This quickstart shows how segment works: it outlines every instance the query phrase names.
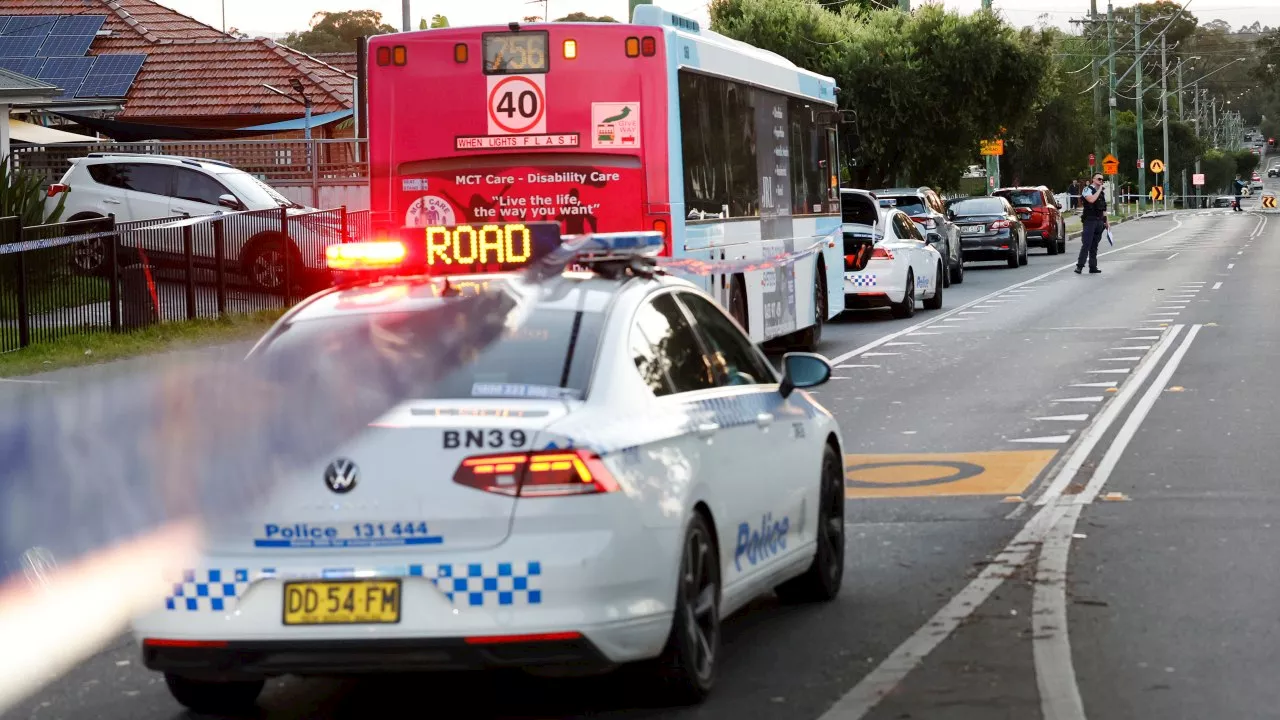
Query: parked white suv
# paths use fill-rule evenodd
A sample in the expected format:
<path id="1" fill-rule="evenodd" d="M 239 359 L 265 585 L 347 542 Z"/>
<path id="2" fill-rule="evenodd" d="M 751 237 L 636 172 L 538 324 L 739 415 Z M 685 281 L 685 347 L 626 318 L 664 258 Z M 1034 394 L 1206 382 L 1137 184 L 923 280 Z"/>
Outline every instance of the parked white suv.
<path id="1" fill-rule="evenodd" d="M 116 223 L 171 217 L 203 216 L 240 211 L 286 210 L 291 222 L 287 237 L 280 226 L 264 222 L 229 225 L 224 253 L 229 263 L 239 267 L 258 290 L 279 290 L 285 281 L 284 249 L 290 246 L 296 267 L 305 271 L 324 271 L 324 246 L 343 241 L 335 218 L 312 215 L 316 210 L 293 202 L 261 180 L 223 161 L 153 154 L 95 153 L 71 161 L 72 165 L 59 182 L 49 187 L 46 203 L 55 204 L 63 193 L 67 194 L 63 217 L 68 221 L 88 220 L 114 215 Z M 100 241 L 88 241 L 75 252 L 75 263 L 79 271 L 93 273 L 105 269 L 107 246 Z M 152 255 L 182 253 L 182 249 L 163 233 L 134 233 L 130 243 Z M 202 261 L 213 260 L 212 242 L 203 240 L 195 242 L 194 254 Z"/>

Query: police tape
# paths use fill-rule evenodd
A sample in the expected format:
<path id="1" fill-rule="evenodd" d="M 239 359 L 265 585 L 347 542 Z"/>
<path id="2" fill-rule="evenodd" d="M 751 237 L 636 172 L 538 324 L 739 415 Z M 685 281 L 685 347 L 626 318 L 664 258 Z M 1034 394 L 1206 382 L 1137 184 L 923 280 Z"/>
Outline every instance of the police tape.
<path id="1" fill-rule="evenodd" d="M 56 247 L 114 237 L 130 233 L 170 230 L 191 226 L 210 225 L 221 220 L 255 211 L 236 211 L 238 212 L 184 218 L 156 224 L 123 229 L 115 228 L 111 230 L 83 233 L 36 240 L 21 241 L 0 245 L 0 256 Z"/>

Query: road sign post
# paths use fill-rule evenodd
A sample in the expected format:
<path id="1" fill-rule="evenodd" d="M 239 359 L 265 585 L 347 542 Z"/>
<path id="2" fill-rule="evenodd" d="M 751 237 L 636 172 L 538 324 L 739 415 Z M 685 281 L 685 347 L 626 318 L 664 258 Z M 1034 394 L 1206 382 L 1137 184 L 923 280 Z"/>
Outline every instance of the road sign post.
<path id="1" fill-rule="evenodd" d="M 985 159 L 988 178 L 988 196 L 1000 185 L 1000 177 L 999 156 L 1003 155 L 1004 145 L 1003 138 L 993 140 L 980 140 L 980 150 Z"/>

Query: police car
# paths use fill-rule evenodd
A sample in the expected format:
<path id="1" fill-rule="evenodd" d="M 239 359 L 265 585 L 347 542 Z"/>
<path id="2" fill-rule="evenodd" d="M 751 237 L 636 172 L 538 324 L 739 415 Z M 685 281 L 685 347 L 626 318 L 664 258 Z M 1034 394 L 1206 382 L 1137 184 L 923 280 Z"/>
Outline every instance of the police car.
<path id="1" fill-rule="evenodd" d="M 847 307 L 855 309 L 889 307 L 896 318 L 909 318 L 915 314 L 917 298 L 922 299 L 925 309 L 939 309 L 943 307 L 944 268 L 942 255 L 923 235 L 914 221 L 905 212 L 883 204 L 890 201 L 882 199 L 878 226 L 857 232 L 857 226 L 845 226 L 845 265 L 844 282 Z M 853 251 L 854 242 L 863 243 L 859 253 Z"/>
<path id="2" fill-rule="evenodd" d="M 544 254 L 533 224 L 425 229 L 427 239 L 342 244 L 327 251 L 335 271 L 370 275 L 320 292 L 288 312 L 251 350 L 246 362 L 286 350 L 291 343 L 339 325 L 367 326 L 371 343 L 388 342 L 378 333 L 382 320 L 495 291 L 521 300 L 504 334 L 469 361 L 447 371 L 429 393 L 403 402 L 314 466 L 286 478 L 249 517 L 209 530 L 200 561 L 176 575 L 164 604 L 133 623 L 147 668 L 162 672 L 175 699 L 198 712 L 227 712 L 252 706 L 268 677 L 515 667 L 542 674 L 597 673 L 628 663 L 647 663 L 657 685 L 683 701 L 699 701 L 711 690 L 720 660 L 721 620 L 759 595 L 774 592 L 789 602 L 830 601 L 842 586 L 844 551 L 843 443 L 835 419 L 803 389 L 826 383 L 832 366 L 818 354 L 788 353 L 780 374 L 734 321 L 694 285 L 664 273 L 654 258 L 663 243 L 659 233 L 587 236 L 595 253 L 535 284 L 519 271 Z"/>

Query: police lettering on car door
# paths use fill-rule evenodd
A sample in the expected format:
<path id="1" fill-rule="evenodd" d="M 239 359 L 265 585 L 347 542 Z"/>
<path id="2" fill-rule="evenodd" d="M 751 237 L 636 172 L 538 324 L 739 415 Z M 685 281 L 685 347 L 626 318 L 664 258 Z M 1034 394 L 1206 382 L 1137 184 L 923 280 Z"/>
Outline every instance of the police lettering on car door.
<path id="1" fill-rule="evenodd" d="M 753 566 L 758 564 L 786 549 L 786 540 L 790 528 L 789 517 L 784 517 L 775 522 L 771 512 L 762 516 L 758 527 L 753 529 L 746 521 L 739 525 L 734 558 L 736 570 L 742 571 L 743 560 Z"/>

